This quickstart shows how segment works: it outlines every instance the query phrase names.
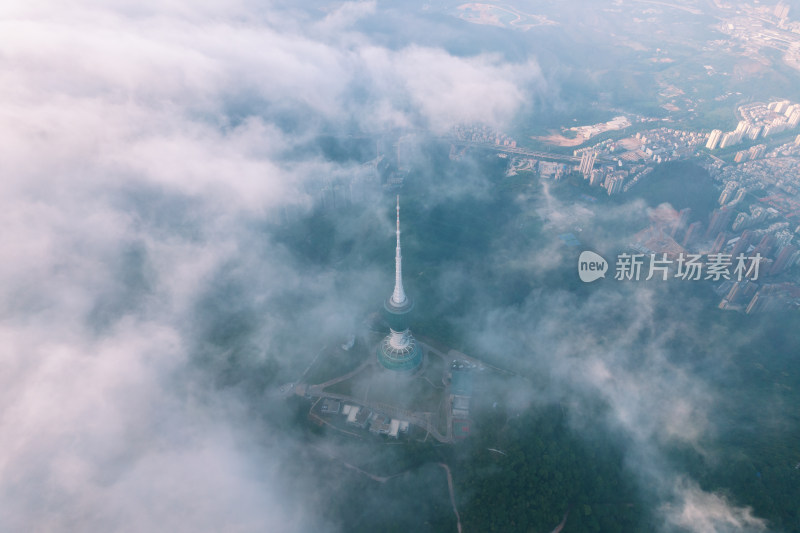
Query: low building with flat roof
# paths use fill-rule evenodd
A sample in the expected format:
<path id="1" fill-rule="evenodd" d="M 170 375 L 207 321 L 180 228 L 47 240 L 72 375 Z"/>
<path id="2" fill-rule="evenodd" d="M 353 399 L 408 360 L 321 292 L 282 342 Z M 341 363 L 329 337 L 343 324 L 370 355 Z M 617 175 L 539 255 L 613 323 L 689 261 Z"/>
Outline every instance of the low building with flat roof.
<path id="1" fill-rule="evenodd" d="M 360 408 L 355 417 L 354 422 L 356 426 L 363 428 L 368 424 L 370 416 L 373 414 L 369 409 L 364 408 Z"/>
<path id="2" fill-rule="evenodd" d="M 388 434 L 391 429 L 391 419 L 382 414 L 374 413 L 370 419 L 370 432 L 377 434 Z"/>
<path id="3" fill-rule="evenodd" d="M 452 413 L 454 417 L 464 418 L 468 417 L 469 413 L 469 404 L 470 398 L 463 396 L 453 396 L 452 403 Z"/>
<path id="4" fill-rule="evenodd" d="M 471 368 L 462 363 L 453 363 L 451 371 L 451 381 L 450 392 L 452 395 L 469 397 L 472 395 L 473 385 L 473 377 L 471 372 Z"/>
<path id="5" fill-rule="evenodd" d="M 356 424 L 356 418 L 359 413 L 362 409 L 358 406 L 350 406 L 351 407 L 350 409 L 346 420 L 348 424 Z"/>
<path id="6" fill-rule="evenodd" d="M 449 393 L 451 412 L 454 417 L 467 419 L 469 415 L 470 401 L 473 391 L 473 381 L 472 366 L 462 362 L 454 361 L 451 367 L 450 389 Z"/>

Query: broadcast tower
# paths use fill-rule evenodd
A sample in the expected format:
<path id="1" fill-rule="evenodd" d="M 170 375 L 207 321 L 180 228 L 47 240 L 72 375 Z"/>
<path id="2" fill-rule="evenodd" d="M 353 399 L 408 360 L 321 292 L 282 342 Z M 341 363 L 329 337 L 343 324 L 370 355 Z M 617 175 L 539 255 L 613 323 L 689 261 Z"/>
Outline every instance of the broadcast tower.
<path id="1" fill-rule="evenodd" d="M 413 300 L 405 294 L 402 279 L 402 261 L 400 239 L 400 218 L 399 195 L 397 195 L 397 204 L 395 275 L 395 283 L 392 295 L 384 301 L 383 314 L 390 327 L 390 332 L 379 345 L 377 351 L 377 357 L 382 366 L 390 370 L 412 373 L 417 369 L 421 363 L 423 357 L 422 348 L 418 345 L 410 331 L 409 326 L 410 314 L 414 306 Z"/>

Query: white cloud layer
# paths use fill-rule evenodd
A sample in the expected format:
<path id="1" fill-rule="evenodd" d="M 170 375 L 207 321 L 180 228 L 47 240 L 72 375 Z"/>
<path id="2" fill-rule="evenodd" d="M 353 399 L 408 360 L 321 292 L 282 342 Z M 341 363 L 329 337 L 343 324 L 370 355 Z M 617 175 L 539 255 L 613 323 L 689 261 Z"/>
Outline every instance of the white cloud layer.
<path id="1" fill-rule="evenodd" d="M 261 264 L 240 242 L 243 220 L 273 216 L 283 204 L 310 205 L 304 184 L 321 176 L 354 171 L 314 156 L 300 161 L 285 154 L 311 140 L 322 128 L 348 124 L 373 132 L 396 126 L 427 127 L 439 133 L 462 121 L 502 122 L 524 104 L 524 84 L 537 75 L 536 65 L 506 65 L 497 57 L 455 57 L 442 50 L 412 46 L 390 51 L 353 29 L 352 24 L 375 11 L 375 3 L 349 3 L 314 19 L 297 8 L 245 1 L 75 2 L 4 2 L 0 9 L 0 214 L 2 250 L 0 308 L 0 530 L 9 531 L 325 531 L 315 514 L 312 500 L 286 490 L 277 465 L 286 460 L 292 447 L 276 435 L 266 444 L 252 426 L 239 398 L 206 388 L 192 367 L 194 306 L 218 270 L 233 262 L 253 281 L 256 302 L 301 285 L 313 292 L 333 292 L 333 280 L 319 275 L 306 279 L 292 269 L 278 245 Z M 286 325 L 276 312 L 260 327 L 264 350 Z M 337 317 L 308 317 L 323 328 Z M 288 114 L 300 123 L 287 129 L 280 121 Z M 130 254 L 142 264 L 130 271 Z"/>
<path id="2" fill-rule="evenodd" d="M 196 303 L 219 270 L 233 263 L 252 281 L 253 300 L 266 301 L 290 287 L 336 299 L 336 281 L 328 275 L 297 273 L 276 244 L 265 261 L 241 242 L 244 221 L 272 217 L 283 205 L 309 206 L 305 185 L 320 176 L 357 171 L 316 157 L 298 160 L 289 154 L 321 132 L 345 126 L 372 133 L 398 127 L 443 133 L 456 124 L 475 121 L 502 127 L 546 89 L 536 62 L 510 63 L 495 55 L 457 56 L 442 49 L 412 45 L 391 49 L 354 28 L 358 21 L 377 12 L 376 2 L 350 2 L 314 17 L 296 7 L 246 1 L 3 2 L 0 11 L 0 245 L 0 417 L 0 531 L 326 531 L 310 497 L 305 499 L 286 487 L 279 466 L 293 454 L 289 442 L 251 429 L 250 413 L 237 396 L 213 390 L 192 366 Z M 619 362 L 590 354 L 576 383 L 612 405 L 616 423 L 641 443 L 676 440 L 694 444 L 705 429 L 704 396 L 684 376 L 645 390 L 667 363 L 657 353 L 642 367 L 619 375 Z M 682 500 L 665 510 L 672 524 L 700 531 L 763 530 L 763 522 L 688 483 L 674 489 Z M 586 347 L 573 338 L 562 344 L 551 371 L 567 381 L 578 365 L 568 355 Z M 293 324 L 276 311 L 258 329 L 266 350 Z M 347 320 L 321 306 L 307 319 L 327 332 Z M 701 403 L 656 408 L 676 387 Z M 142 254 L 141 266 L 127 272 L 128 254 Z M 629 368 L 625 355 L 611 350 L 608 355 Z M 514 317 L 496 315 L 487 320 L 513 323 Z M 287 114 L 299 123 L 284 125 Z M 558 327 L 552 320 L 539 328 Z"/>
<path id="3" fill-rule="evenodd" d="M 752 509 L 748 507 L 738 507 L 733 505 L 722 496 L 705 492 L 694 483 L 680 478 L 676 483 L 676 491 L 680 499 L 677 504 L 663 505 L 662 510 L 670 525 L 678 527 L 686 531 L 701 533 L 756 533 L 766 531 L 768 526 L 764 520 L 753 516 Z"/>

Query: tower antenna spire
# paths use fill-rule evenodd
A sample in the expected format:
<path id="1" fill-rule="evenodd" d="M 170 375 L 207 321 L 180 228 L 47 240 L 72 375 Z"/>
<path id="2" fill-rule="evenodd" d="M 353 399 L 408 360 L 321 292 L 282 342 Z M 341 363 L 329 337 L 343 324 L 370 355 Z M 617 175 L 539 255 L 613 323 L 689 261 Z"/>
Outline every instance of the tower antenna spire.
<path id="1" fill-rule="evenodd" d="M 402 280 L 402 260 L 400 238 L 400 214 L 399 195 L 397 195 L 396 218 L 396 256 L 395 260 L 396 266 L 395 284 L 393 293 L 391 299 L 393 304 L 400 305 L 405 303 L 407 298 L 404 291 Z"/>
<path id="2" fill-rule="evenodd" d="M 391 296 L 384 301 L 383 310 L 384 316 L 389 326 L 389 333 L 377 347 L 377 359 L 384 368 L 397 371 L 412 372 L 419 368 L 423 358 L 423 351 L 421 346 L 417 344 L 409 328 L 410 315 L 414 306 L 413 300 L 405 294 L 402 279 L 402 260 L 400 236 L 400 207 L 398 194 L 396 209 L 396 231 L 395 280 L 394 290 Z"/>

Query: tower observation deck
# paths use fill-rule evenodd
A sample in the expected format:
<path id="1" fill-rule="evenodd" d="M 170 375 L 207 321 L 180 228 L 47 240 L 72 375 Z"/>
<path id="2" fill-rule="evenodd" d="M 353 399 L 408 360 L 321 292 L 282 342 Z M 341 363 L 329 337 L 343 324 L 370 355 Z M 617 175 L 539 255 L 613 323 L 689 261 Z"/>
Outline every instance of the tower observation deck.
<path id="1" fill-rule="evenodd" d="M 395 283 L 393 293 L 384 301 L 383 310 L 383 315 L 390 327 L 390 332 L 381 342 L 377 349 L 377 357 L 382 366 L 390 370 L 406 372 L 412 372 L 418 368 L 422 361 L 422 349 L 415 340 L 409 329 L 410 317 L 414 304 L 404 291 L 402 279 L 402 259 L 400 239 L 400 215 L 399 196 L 398 194 L 396 212 L 396 245 L 395 268 Z"/>

